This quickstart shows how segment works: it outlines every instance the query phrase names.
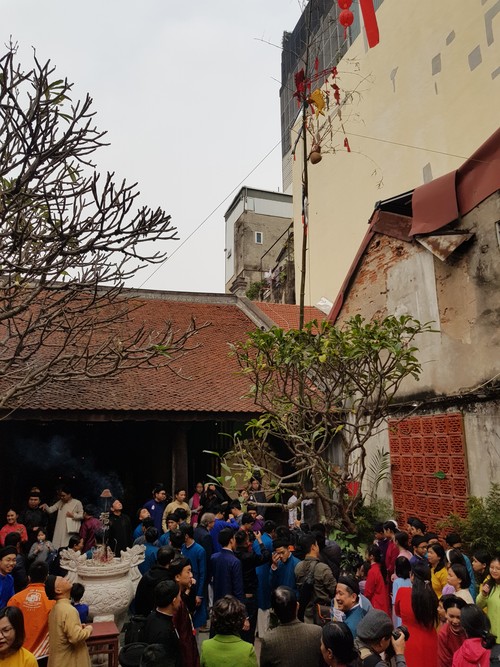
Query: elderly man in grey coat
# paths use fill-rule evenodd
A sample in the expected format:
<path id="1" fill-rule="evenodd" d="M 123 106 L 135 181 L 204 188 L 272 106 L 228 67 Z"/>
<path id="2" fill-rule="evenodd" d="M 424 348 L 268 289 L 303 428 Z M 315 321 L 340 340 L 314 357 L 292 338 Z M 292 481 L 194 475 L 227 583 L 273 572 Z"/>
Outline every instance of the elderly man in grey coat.
<path id="1" fill-rule="evenodd" d="M 286 586 L 279 586 L 271 594 L 271 606 L 279 621 L 279 625 L 265 633 L 261 639 L 260 667 L 317 667 L 323 663 L 320 649 L 322 632 L 320 627 L 315 625 L 302 623 L 297 618 L 298 602 L 296 592 Z"/>

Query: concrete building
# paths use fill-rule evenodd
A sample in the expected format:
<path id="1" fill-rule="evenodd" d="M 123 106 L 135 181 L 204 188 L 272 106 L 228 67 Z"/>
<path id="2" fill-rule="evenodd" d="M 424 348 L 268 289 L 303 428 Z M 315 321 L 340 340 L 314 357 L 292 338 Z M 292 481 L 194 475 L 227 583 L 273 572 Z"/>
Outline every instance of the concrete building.
<path id="1" fill-rule="evenodd" d="M 369 50 L 364 33 L 353 26 L 339 48 L 337 62 L 340 105 L 334 103 L 330 85 L 330 106 L 317 122 L 323 159 L 319 164 L 309 166 L 309 219 L 306 290 L 306 303 L 316 304 L 322 296 L 334 300 L 366 230 L 366 226 L 376 202 L 426 183 L 456 168 L 497 129 L 500 104 L 500 4 L 499 0 L 487 0 L 458 3 L 454 0 L 407 2 L 385 0 L 375 3 L 381 43 Z M 301 257 L 301 231 L 302 141 L 296 141 L 300 126 L 295 125 L 286 146 L 296 147 L 296 158 L 293 162 L 295 257 Z M 332 31 L 332 13 L 327 10 L 321 28 L 314 26 L 310 64 L 319 54 L 320 70 L 330 65 L 331 53 L 323 58 L 318 38 Z M 293 73 L 282 85 L 294 88 Z M 297 291 L 300 273 L 296 265 Z M 347 137 L 351 152 L 343 145 Z M 286 119 L 282 105 L 282 122 Z M 357 10 L 357 2 L 350 9 Z"/>
<path id="2" fill-rule="evenodd" d="M 293 245 L 290 241 L 292 218 L 292 196 L 286 194 L 249 188 L 244 185 L 235 197 L 225 214 L 225 292 L 244 297 L 250 286 L 254 286 L 255 298 L 264 296 L 261 292 L 276 285 L 281 276 L 287 277 L 287 263 L 289 267 L 288 276 L 291 280 L 293 293 Z M 283 255 L 283 248 L 287 249 Z"/>
<path id="3" fill-rule="evenodd" d="M 430 527 L 451 512 L 464 514 L 467 495 L 487 496 L 491 482 L 500 482 L 500 131 L 496 131 L 460 168 L 414 190 L 381 202 L 373 213 L 368 231 L 348 272 L 329 319 L 339 325 L 358 313 L 366 319 L 408 314 L 423 322 L 433 322 L 434 333 L 425 333 L 415 341 L 422 370 L 420 381 L 408 378 L 398 393 L 389 426 L 369 441 L 368 455 L 380 448 L 391 453 L 391 479 L 387 491 L 392 496 L 396 510 L 403 521 L 410 515 L 419 515 Z"/>

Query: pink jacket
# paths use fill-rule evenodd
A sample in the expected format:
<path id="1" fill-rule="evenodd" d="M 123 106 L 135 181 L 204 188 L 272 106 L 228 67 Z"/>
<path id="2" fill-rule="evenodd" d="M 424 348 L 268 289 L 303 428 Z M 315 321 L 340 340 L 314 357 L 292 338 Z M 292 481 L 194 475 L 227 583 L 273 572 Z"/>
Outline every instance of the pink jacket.
<path id="1" fill-rule="evenodd" d="M 473 638 L 469 639 L 466 639 L 460 648 L 455 653 L 453 658 L 452 667 L 489 667 L 490 663 L 490 657 L 491 651 L 482 646 L 480 638 Z"/>

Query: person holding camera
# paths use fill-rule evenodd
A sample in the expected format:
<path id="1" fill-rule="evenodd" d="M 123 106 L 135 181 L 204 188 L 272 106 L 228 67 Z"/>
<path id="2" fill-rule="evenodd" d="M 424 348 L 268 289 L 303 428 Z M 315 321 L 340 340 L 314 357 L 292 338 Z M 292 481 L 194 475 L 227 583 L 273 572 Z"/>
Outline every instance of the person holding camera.
<path id="1" fill-rule="evenodd" d="M 406 667 L 405 650 L 406 639 L 410 636 L 405 626 L 395 629 L 390 618 L 385 612 L 372 608 L 359 623 L 357 627 L 357 637 L 354 644 L 358 650 L 362 667 Z"/>

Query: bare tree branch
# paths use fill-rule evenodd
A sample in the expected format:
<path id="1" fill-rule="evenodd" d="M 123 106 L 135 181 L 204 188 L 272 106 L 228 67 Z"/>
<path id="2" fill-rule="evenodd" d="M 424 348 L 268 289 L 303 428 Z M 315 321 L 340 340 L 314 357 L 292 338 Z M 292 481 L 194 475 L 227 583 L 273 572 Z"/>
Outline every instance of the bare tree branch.
<path id="1" fill-rule="evenodd" d="M 71 99 L 72 85 L 65 79 L 57 79 L 51 62 L 41 63 L 34 56 L 32 69 L 25 71 L 16 61 L 16 48 L 11 48 L 0 61 L 0 408 L 10 407 L 49 382 L 77 377 L 96 378 L 113 376 L 125 369 L 151 365 L 168 365 L 187 351 L 189 341 L 200 327 L 193 321 L 186 331 L 178 332 L 167 321 L 161 331 L 151 331 L 147 324 L 133 325 L 133 313 L 140 306 L 123 293 L 124 282 L 147 264 L 165 261 L 167 254 L 164 242 L 178 240 L 177 231 L 165 211 L 138 205 L 139 191 L 135 185 L 114 182 L 114 174 L 99 175 L 93 161 L 95 152 L 105 145 L 105 133 L 95 127 L 91 96 L 75 102 Z"/>

